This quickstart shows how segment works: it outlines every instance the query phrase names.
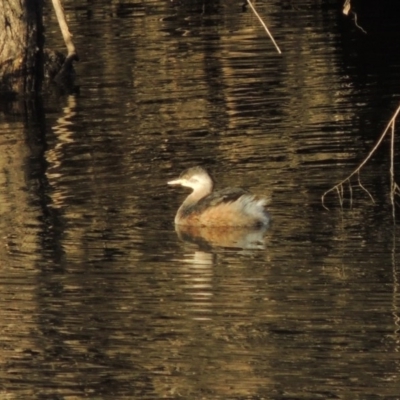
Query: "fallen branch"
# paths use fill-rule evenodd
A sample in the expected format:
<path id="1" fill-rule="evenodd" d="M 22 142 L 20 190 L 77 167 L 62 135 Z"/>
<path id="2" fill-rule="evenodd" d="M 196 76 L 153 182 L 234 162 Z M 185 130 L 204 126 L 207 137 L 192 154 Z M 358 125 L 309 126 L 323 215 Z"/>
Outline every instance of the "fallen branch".
<path id="1" fill-rule="evenodd" d="M 254 7 L 250 0 L 247 0 L 247 2 L 254 13 L 259 20 L 262 25 L 266 31 L 268 35 L 273 43 L 279 54 L 281 54 L 282 53 L 279 47 L 273 37 L 268 28 Z"/>
<path id="2" fill-rule="evenodd" d="M 384 131 L 375 145 L 367 156 L 355 170 L 343 180 L 325 192 L 323 194 L 321 198 L 322 204 L 324 208 L 328 210 L 328 209 L 325 205 L 325 197 L 329 192 L 337 191 L 339 199 L 340 205 L 343 206 L 344 189 L 343 185 L 348 182 L 350 189 L 351 201 L 352 203 L 352 199 L 351 178 L 356 175 L 358 176 L 358 183 L 359 187 L 365 191 L 369 196 L 373 202 L 375 202 L 371 194 L 362 184 L 360 178 L 360 172 L 362 168 L 369 160 L 380 145 L 391 127 L 391 165 L 390 169 L 391 183 L 391 192 L 390 190 L 391 201 L 394 206 L 394 198 L 395 194 L 400 195 L 400 188 L 397 184 L 394 179 L 394 140 L 395 122 L 397 117 L 400 112 L 400 106 L 399 106 L 390 120 L 386 127 Z"/>
<path id="3" fill-rule="evenodd" d="M 350 12 L 354 17 L 355 26 L 359 29 L 364 33 L 367 34 L 367 32 L 358 24 L 357 19 L 357 14 L 353 11 L 351 9 L 351 0 L 346 0 L 343 7 L 343 15 L 344 13 L 347 17 L 348 16 Z"/>
<path id="4" fill-rule="evenodd" d="M 78 60 L 79 58 L 72 40 L 72 36 L 68 28 L 63 8 L 60 0 L 52 0 L 53 5 L 62 34 L 68 52 L 66 60 L 70 62 L 74 60 Z"/>
<path id="5" fill-rule="evenodd" d="M 67 81 L 73 74 L 73 61 L 78 61 L 79 58 L 72 40 L 72 34 L 70 33 L 61 2 L 61 0 L 52 0 L 53 5 L 56 15 L 61 31 L 68 53 L 62 66 L 62 67 L 54 79 L 59 82 Z"/>

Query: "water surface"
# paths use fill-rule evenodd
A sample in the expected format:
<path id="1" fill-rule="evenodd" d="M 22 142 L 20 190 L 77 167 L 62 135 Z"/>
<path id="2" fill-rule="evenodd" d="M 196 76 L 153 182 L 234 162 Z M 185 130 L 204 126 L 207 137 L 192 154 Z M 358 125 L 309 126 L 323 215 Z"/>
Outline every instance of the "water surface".
<path id="1" fill-rule="evenodd" d="M 256 5 L 284 53 L 279 55 L 252 13 L 231 2 L 174 2 L 158 1 L 111 4 L 64 2 L 81 60 L 77 67 L 77 92 L 44 98 L 43 120 L 30 123 L 17 112 L 0 116 L 2 167 L 0 177 L 0 226 L 3 240 L 0 275 L 1 333 L 1 396 L 8 399 L 330 399 L 399 399 L 398 225 L 389 201 L 388 152 L 384 147 L 363 171 L 361 181 L 375 199 L 374 204 L 356 182 L 344 186 L 343 208 L 335 192 L 326 197 L 327 210 L 322 207 L 321 194 L 349 174 L 366 155 L 398 104 L 399 56 L 380 46 L 378 36 L 365 36 L 330 2 L 300 1 L 296 3 L 271 1 Z M 222 186 L 240 186 L 273 198 L 270 210 L 274 222 L 265 233 L 250 236 L 250 247 L 239 232 L 196 232 L 195 236 L 175 231 L 172 218 L 187 192 L 166 185 L 185 168 L 199 163 L 207 167 Z M 63 50 L 53 13 L 46 11 L 48 44 Z M 368 74 L 361 60 L 368 60 Z"/>

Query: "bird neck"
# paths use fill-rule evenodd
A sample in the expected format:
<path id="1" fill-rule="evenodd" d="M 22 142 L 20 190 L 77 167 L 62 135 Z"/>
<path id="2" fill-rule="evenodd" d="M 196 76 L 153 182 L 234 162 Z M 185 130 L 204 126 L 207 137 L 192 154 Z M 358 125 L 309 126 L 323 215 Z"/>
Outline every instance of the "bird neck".
<path id="1" fill-rule="evenodd" d="M 213 189 L 212 183 L 208 185 L 207 185 L 194 189 L 192 193 L 189 195 L 187 197 L 184 201 L 180 207 L 178 211 L 178 215 L 184 215 L 193 211 L 193 209 L 200 200 L 207 196 L 212 192 L 212 187 Z"/>
<path id="2" fill-rule="evenodd" d="M 213 189 L 213 185 L 212 181 L 209 181 L 200 186 L 194 188 L 191 194 L 186 198 L 185 202 L 191 203 L 195 203 L 197 202 L 211 193 Z"/>
<path id="3" fill-rule="evenodd" d="M 208 196 L 212 191 L 212 187 L 211 185 L 209 186 L 203 186 L 199 188 L 194 189 L 192 193 L 190 193 L 183 203 L 187 206 L 193 205 L 199 201 L 204 197 Z"/>

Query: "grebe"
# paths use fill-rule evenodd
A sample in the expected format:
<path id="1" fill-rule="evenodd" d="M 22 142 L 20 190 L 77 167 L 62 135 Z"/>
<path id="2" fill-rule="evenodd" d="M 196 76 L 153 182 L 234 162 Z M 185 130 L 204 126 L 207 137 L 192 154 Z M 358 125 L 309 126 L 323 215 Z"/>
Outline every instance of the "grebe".
<path id="1" fill-rule="evenodd" d="M 270 217 L 266 210 L 269 200 L 267 197 L 259 197 L 239 188 L 228 188 L 213 192 L 214 182 L 206 170 L 200 166 L 196 166 L 188 169 L 181 174 L 179 178 L 168 182 L 169 185 L 179 185 L 191 188 L 192 192 L 185 200 L 178 210 L 174 221 L 176 225 L 207 226 L 216 226 L 257 227 L 269 225 Z"/>

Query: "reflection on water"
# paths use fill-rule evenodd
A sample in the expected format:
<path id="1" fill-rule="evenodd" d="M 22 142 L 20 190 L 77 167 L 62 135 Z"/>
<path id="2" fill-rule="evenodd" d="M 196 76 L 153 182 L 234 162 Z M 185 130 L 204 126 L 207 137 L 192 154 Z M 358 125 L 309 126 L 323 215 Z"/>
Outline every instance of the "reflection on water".
<path id="1" fill-rule="evenodd" d="M 319 197 L 329 187 L 343 178 L 365 154 L 391 114 L 392 90 L 400 80 L 398 55 L 385 54 L 385 66 L 369 47 L 371 35 L 362 38 L 368 45 L 360 47 L 358 31 L 328 2 L 302 0 L 297 2 L 268 1 L 255 4 L 284 52 L 279 57 L 253 13 L 242 13 L 241 4 L 225 1 L 80 2 L 68 0 L 64 3 L 82 61 L 77 67 L 80 93 L 50 100 L 45 97 L 45 113 L 33 121 L 21 117 L 26 104 L 12 103 L 13 114 L 0 114 L 0 227 L 2 234 L 0 281 L 1 336 L 0 363 L 0 398 L 15 399 L 303 399 L 396 399 L 399 391 L 399 334 L 398 223 L 393 223 L 387 203 L 386 159 L 380 155 L 364 170 L 363 183 L 378 201 L 373 206 L 361 190 L 353 189 L 353 207 L 341 210 L 335 196 L 327 198 L 330 213 L 322 208 Z M 205 228 L 173 228 L 177 197 L 164 186 L 175 170 L 202 163 L 219 177 L 221 186 L 243 187 L 255 193 L 273 193 L 270 209 L 274 222 L 266 231 L 220 230 Z M 63 49 L 54 15 L 47 9 L 46 18 L 49 45 Z"/>
<path id="2" fill-rule="evenodd" d="M 203 321 L 211 321 L 213 318 L 213 270 L 212 270 L 215 260 L 214 255 L 203 251 L 195 250 L 192 254 L 188 254 L 184 260 L 185 264 L 182 265 L 182 271 L 186 279 L 186 283 L 182 285 L 182 289 L 184 289 L 188 298 L 186 302 L 187 312 L 191 314 L 194 320 Z"/>

